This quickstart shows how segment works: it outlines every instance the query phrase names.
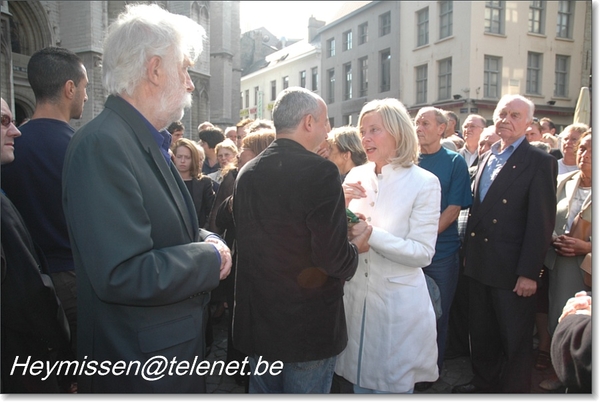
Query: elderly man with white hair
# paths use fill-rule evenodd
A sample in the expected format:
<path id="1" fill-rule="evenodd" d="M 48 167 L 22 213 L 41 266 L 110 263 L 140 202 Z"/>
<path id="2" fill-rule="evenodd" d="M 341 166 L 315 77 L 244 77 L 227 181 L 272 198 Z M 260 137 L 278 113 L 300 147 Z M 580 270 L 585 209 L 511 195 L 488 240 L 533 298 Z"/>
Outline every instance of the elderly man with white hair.
<path id="1" fill-rule="evenodd" d="M 498 103 L 493 115 L 496 131 L 500 139 L 480 159 L 473 189 L 474 200 L 470 212 L 465 235 L 465 274 L 469 279 L 469 328 L 471 344 L 471 359 L 474 376 L 471 382 L 453 387 L 453 393 L 529 393 L 531 389 L 531 373 L 533 365 L 533 346 L 532 337 L 536 308 L 536 294 L 538 281 L 542 273 L 545 255 L 552 238 L 556 211 L 556 191 L 557 163 L 554 157 L 530 145 L 525 138 L 526 129 L 532 122 L 535 106 L 529 99 L 519 95 L 505 95 Z"/>
<path id="2" fill-rule="evenodd" d="M 109 28 L 103 51 L 103 83 L 109 94 L 104 111 L 75 134 L 67 151 L 63 174 L 63 201 L 78 277 L 78 358 L 90 363 L 79 373 L 79 392 L 192 393 L 205 392 L 204 376 L 198 375 L 180 375 L 182 369 L 205 358 L 204 326 L 206 318 L 205 309 L 213 289 L 228 275 L 231 265 L 230 251 L 217 236 L 198 230 L 197 217 L 191 197 L 169 157 L 170 134 L 165 130 L 171 122 L 182 119 L 184 108 L 191 105 L 191 93 L 195 87 L 187 71 L 201 52 L 203 29 L 189 18 L 169 13 L 158 5 L 129 5 Z M 149 380 L 146 368 L 158 368 L 168 361 L 174 370 L 159 372 Z"/>

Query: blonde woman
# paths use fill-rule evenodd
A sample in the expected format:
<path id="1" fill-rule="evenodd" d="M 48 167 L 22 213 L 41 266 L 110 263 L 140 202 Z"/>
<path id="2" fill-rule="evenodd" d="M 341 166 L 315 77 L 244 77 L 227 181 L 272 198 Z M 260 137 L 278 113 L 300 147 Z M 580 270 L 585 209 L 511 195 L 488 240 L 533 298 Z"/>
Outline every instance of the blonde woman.
<path id="1" fill-rule="evenodd" d="M 214 182 L 220 185 L 223 180 L 223 178 L 229 170 L 237 165 L 237 161 L 238 149 L 235 143 L 229 139 L 226 139 L 215 146 L 215 151 L 219 165 L 219 170 L 208 175 Z M 218 189 L 218 185 L 215 190 L 216 192 Z"/>
<path id="2" fill-rule="evenodd" d="M 354 393 L 413 393 L 415 382 L 434 381 L 438 378 L 436 335 L 436 319 L 422 267 L 429 265 L 434 254 L 440 213 L 441 188 L 437 177 L 416 165 L 418 156 L 418 140 L 412 121 L 403 104 L 394 98 L 370 101 L 361 111 L 358 124 L 362 141 L 369 163 L 353 168 L 347 175 L 343 185 L 347 206 L 362 219 L 350 228 L 350 238 L 363 230 L 368 223 L 374 228 L 369 241 L 370 250 L 360 254 L 358 269 L 353 278 L 344 285 L 344 301 L 349 341 L 346 349 L 339 355 L 335 372 L 354 384 Z"/>

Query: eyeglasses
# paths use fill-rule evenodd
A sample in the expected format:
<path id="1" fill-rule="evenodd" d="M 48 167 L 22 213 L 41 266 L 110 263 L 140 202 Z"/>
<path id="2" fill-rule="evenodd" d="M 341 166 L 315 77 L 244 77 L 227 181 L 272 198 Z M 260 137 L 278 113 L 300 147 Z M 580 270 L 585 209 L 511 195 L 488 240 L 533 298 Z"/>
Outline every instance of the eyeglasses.
<path id="1" fill-rule="evenodd" d="M 9 128 L 11 124 L 15 124 L 15 120 L 10 118 L 10 116 L 8 115 L 3 114 L 2 116 L 1 114 L 1 125 L 5 127 Z"/>

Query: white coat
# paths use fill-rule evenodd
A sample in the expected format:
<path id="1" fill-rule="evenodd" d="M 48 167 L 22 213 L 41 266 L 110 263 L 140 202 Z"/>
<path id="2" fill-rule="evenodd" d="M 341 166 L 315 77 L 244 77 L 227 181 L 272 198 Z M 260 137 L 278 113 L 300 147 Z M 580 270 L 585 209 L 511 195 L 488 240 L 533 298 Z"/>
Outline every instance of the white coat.
<path id="1" fill-rule="evenodd" d="M 358 269 L 353 277 L 344 287 L 344 302 L 348 333 L 348 346 L 338 357 L 335 372 L 360 387 L 388 392 L 406 392 L 414 387 L 415 382 L 434 381 L 438 378 L 436 332 L 436 319 L 423 272 L 421 268 L 430 264 L 434 254 L 440 213 L 439 209 L 441 194 L 440 184 L 436 176 L 417 166 L 406 168 L 384 165 L 381 174 L 376 175 L 374 162 L 353 168 L 348 174 L 344 183 L 354 183 L 360 181 L 368 197 L 350 201 L 349 209 L 364 214 L 373 231 L 369 241 L 370 251 L 360 254 Z M 359 357 L 363 309 L 365 313 L 363 351 Z M 357 378 L 360 363 L 360 378 Z"/>

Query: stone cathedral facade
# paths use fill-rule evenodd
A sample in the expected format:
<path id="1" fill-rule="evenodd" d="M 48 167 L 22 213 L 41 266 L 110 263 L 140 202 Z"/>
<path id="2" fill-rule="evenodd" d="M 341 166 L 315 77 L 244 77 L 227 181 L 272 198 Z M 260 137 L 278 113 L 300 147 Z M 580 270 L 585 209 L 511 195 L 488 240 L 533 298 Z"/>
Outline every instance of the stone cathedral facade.
<path id="1" fill-rule="evenodd" d="M 0 64 L 0 88 L 2 97 L 10 104 L 18 123 L 31 116 L 35 107 L 35 98 L 27 80 L 27 63 L 34 52 L 47 46 L 58 46 L 70 49 L 81 57 L 87 70 L 89 81 L 87 90 L 89 99 L 85 106 L 82 120 L 71 120 L 71 125 L 77 129 L 100 113 L 107 95 L 103 89 L 101 80 L 102 46 L 108 27 L 124 9 L 128 1 L 1 1 Z M 186 128 L 185 136 L 197 141 L 197 126 L 206 120 L 223 128 L 235 124 L 239 120 L 240 100 L 240 12 L 239 1 L 153 1 L 170 12 L 187 16 L 203 26 L 207 37 L 198 39 L 203 41 L 203 52 L 190 72 L 195 88 L 192 108 L 186 111 L 182 121 Z"/>

